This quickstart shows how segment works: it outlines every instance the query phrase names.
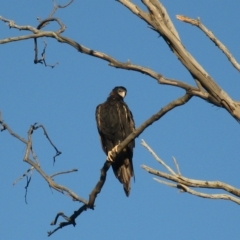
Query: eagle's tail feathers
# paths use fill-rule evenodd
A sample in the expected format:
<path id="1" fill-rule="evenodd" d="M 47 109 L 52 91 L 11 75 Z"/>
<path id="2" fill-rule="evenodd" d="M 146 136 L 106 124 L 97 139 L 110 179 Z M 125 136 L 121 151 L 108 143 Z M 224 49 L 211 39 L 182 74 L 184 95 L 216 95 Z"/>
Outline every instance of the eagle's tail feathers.
<path id="1" fill-rule="evenodd" d="M 131 177 L 133 176 L 133 172 L 131 168 L 131 165 L 128 158 L 124 160 L 124 164 L 120 167 L 119 175 L 118 176 L 120 181 L 123 185 L 123 186 L 126 196 L 129 196 L 131 187 Z"/>

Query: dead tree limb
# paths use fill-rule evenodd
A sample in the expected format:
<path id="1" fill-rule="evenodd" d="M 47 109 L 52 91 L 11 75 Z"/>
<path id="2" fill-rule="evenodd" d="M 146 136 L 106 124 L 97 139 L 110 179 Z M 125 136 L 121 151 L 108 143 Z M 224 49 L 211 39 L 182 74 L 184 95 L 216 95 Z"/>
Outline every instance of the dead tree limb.
<path id="1" fill-rule="evenodd" d="M 173 33 L 172 29 L 168 23 L 167 25 L 165 18 L 167 17 L 169 22 L 172 22 L 168 15 L 166 16 L 163 11 L 165 10 L 160 2 L 156 0 L 142 0 L 143 4 L 148 8 L 148 12 L 142 11 L 139 7 L 128 0 L 117 0 L 126 7 L 133 13 L 150 25 L 154 31 L 158 32 L 163 38 L 172 51 L 181 62 L 186 68 L 193 77 L 195 81 L 197 80 L 206 91 L 209 94 L 219 103 L 219 105 L 226 109 L 237 121 L 240 121 L 240 105 L 235 101 L 231 99 L 226 92 L 222 89 L 218 85 L 193 57 L 185 48 L 179 38 Z"/>
<path id="2" fill-rule="evenodd" d="M 162 181 L 161 179 L 153 178 L 157 181 L 168 186 L 176 188 L 181 190 L 181 192 L 186 192 L 199 197 L 213 199 L 219 199 L 228 200 L 240 204 L 240 189 L 234 187 L 228 184 L 218 181 L 213 181 L 199 180 L 188 178 L 180 174 L 180 172 L 177 173 L 171 168 L 162 160 L 156 154 L 143 139 L 141 144 L 154 156 L 154 158 L 170 173 L 168 173 L 151 168 L 145 165 L 140 166 L 149 173 L 159 177 L 170 181 L 171 182 Z M 219 189 L 223 190 L 230 194 L 208 194 L 193 190 L 192 188 Z"/>
<path id="3" fill-rule="evenodd" d="M 47 44 L 44 40 L 44 47 L 41 56 L 41 58 L 38 58 L 38 48 L 37 39 L 34 39 L 34 49 L 35 53 L 34 62 L 35 64 L 40 63 L 45 63 L 43 64 L 47 67 L 55 68 L 54 67 L 59 64 L 58 62 L 52 65 L 46 63 L 46 55 L 45 55 Z M 64 5 L 57 4 L 55 0 L 53 0 L 53 3 L 54 7 L 51 13 L 50 13 L 48 18 L 51 19 L 58 9 L 63 8 L 65 8 L 69 6 L 74 0 L 70 0 L 69 2 Z M 37 19 L 39 20 L 39 24 L 37 28 L 37 29 L 41 29 L 48 25 L 51 22 L 49 21 L 42 21 L 41 18 L 38 17 Z M 60 25 L 64 32 L 65 29 L 65 26 L 60 24 Z"/>
<path id="4" fill-rule="evenodd" d="M 87 210 L 87 205 L 83 204 L 85 205 L 82 206 L 69 217 L 68 217 L 63 213 L 61 212 L 57 214 L 54 221 L 52 221 L 50 225 L 56 225 L 57 221 L 59 216 L 61 216 L 67 221 L 65 222 L 61 222 L 59 223 L 59 227 L 58 227 L 52 231 L 50 231 L 48 232 L 48 236 L 50 236 L 58 230 L 69 225 L 73 225 L 75 228 L 76 224 L 75 220 L 82 212 Z"/>
<path id="5" fill-rule="evenodd" d="M 198 73 L 189 70 L 191 74 L 197 83 L 197 87 L 193 86 L 177 80 L 166 78 L 161 74 L 156 72 L 149 68 L 130 63 L 131 62 L 121 62 L 110 56 L 104 53 L 94 50 L 88 48 L 80 44 L 73 40 L 63 36 L 61 34 L 65 29 L 64 25 L 59 19 L 53 18 L 46 19 L 41 22 L 37 28 L 30 26 L 20 26 L 14 23 L 14 21 L 4 18 L 0 16 L 0 20 L 6 22 L 11 28 L 15 28 L 20 30 L 24 30 L 32 32 L 33 34 L 22 36 L 9 38 L 0 40 L 0 44 L 9 43 L 14 41 L 18 41 L 23 40 L 34 38 L 35 39 L 43 37 L 49 37 L 54 38 L 61 43 L 65 43 L 70 45 L 80 52 L 91 56 L 96 57 L 109 62 L 109 66 L 122 69 L 136 71 L 149 76 L 157 80 L 157 82 L 161 84 L 168 85 L 181 88 L 185 90 L 193 96 L 199 97 L 219 107 L 222 107 L 230 111 L 230 104 L 231 106 L 231 112 L 236 118 L 238 121 L 240 118 L 240 106 L 239 102 L 233 100 L 214 82 L 197 62 L 190 56 L 188 60 L 193 64 L 197 65 L 190 67 L 198 69 Z M 47 22 L 51 21 L 57 21 L 60 26 L 59 30 L 54 32 L 50 31 L 43 31 L 38 29 Z M 202 74 L 205 82 L 209 81 L 211 86 L 215 86 L 214 89 L 216 88 L 218 90 L 209 90 L 205 88 L 203 82 L 200 81 L 198 77 L 199 74 Z M 181 49 L 183 57 L 190 55 L 191 54 L 187 53 L 180 41 L 177 45 Z M 140 15 L 150 21 L 149 15 L 144 12 L 140 11 L 138 7 L 141 14 Z M 218 96 L 220 94 L 222 98 L 216 97 L 215 91 L 217 91 Z M 135 5 L 129 2 L 128 2 L 132 8 Z M 172 27 L 169 31 L 173 34 Z M 169 18 L 165 21 L 169 22 Z M 154 29 L 159 32 L 161 30 Z M 174 35 L 169 35 L 173 38 Z M 238 113 L 238 108 L 239 110 L 239 116 Z"/>
<path id="6" fill-rule="evenodd" d="M 33 167 L 47 182 L 51 188 L 55 189 L 57 191 L 67 195 L 71 197 L 73 200 L 81 202 L 87 205 L 88 201 L 80 197 L 75 193 L 71 190 L 64 186 L 58 184 L 54 181 L 53 181 L 52 177 L 47 175 L 36 161 L 31 159 L 30 156 L 32 148 L 33 148 L 32 143 L 32 135 L 34 131 L 38 129 L 41 125 L 31 125 L 28 131 L 28 140 L 25 139 L 21 137 L 12 131 L 8 125 L 3 122 L 4 121 L 0 119 L 0 125 L 12 135 L 19 140 L 23 142 L 26 146 L 26 150 L 25 155 L 23 160 Z"/>
<path id="7" fill-rule="evenodd" d="M 216 38 L 212 31 L 211 31 L 205 26 L 201 23 L 200 18 L 196 19 L 193 19 L 186 16 L 181 15 L 177 15 L 176 18 L 181 21 L 191 24 L 197 27 L 203 31 L 207 36 L 225 55 L 234 67 L 239 71 L 240 71 L 240 65 L 234 57 L 222 42 Z"/>

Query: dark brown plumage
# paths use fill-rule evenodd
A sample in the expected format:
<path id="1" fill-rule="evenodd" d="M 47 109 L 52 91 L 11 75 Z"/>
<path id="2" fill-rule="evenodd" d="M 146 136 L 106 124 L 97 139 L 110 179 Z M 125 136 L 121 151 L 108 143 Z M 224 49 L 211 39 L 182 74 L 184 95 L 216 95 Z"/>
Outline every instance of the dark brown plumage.
<path id="1" fill-rule="evenodd" d="M 105 102 L 97 106 L 96 111 L 96 118 L 98 131 L 100 135 L 101 142 L 103 150 L 108 157 L 108 160 L 111 161 L 112 156 L 110 151 L 117 145 L 123 141 L 135 128 L 132 114 L 124 100 L 127 92 L 126 88 L 120 86 L 114 88 Z M 133 149 L 135 145 L 134 141 L 132 141 L 117 156 L 112 163 L 112 167 L 115 175 L 118 179 L 123 185 L 126 194 L 128 197 L 130 193 L 131 183 L 131 179 L 134 175 L 133 165 L 132 161 L 133 153 Z"/>

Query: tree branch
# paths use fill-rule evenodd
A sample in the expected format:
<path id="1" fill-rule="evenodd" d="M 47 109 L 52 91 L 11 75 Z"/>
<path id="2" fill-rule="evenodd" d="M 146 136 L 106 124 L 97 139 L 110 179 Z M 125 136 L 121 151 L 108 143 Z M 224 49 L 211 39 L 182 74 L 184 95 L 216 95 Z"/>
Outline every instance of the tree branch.
<path id="1" fill-rule="evenodd" d="M 215 45 L 225 54 L 228 59 L 237 70 L 240 71 L 240 65 L 236 60 L 234 57 L 223 43 L 217 39 L 213 32 L 208 29 L 201 23 L 200 18 L 196 19 L 193 19 L 186 16 L 181 15 L 177 15 L 176 18 L 181 21 L 184 22 L 191 24 L 197 27 L 202 30 Z"/>
<path id="2" fill-rule="evenodd" d="M 9 43 L 7 42 L 23 40 L 34 38 L 35 40 L 40 37 L 50 37 L 54 38 L 60 42 L 65 43 L 70 45 L 80 52 L 91 56 L 96 57 L 109 62 L 109 66 L 122 69 L 136 71 L 149 76 L 156 80 L 159 84 L 168 85 L 181 88 L 188 92 L 190 95 L 194 96 L 199 97 L 219 107 L 223 107 L 221 103 L 215 99 L 212 95 L 207 92 L 199 85 L 198 88 L 177 80 L 166 78 L 161 74 L 154 71 L 149 68 L 130 63 L 130 62 L 123 63 L 108 55 L 104 53 L 94 50 L 88 48 L 80 44 L 73 40 L 66 37 L 61 36 L 58 32 L 41 31 L 32 27 L 28 26 L 20 26 L 16 25 L 13 21 L 9 20 L 12 26 L 18 29 L 22 29 L 31 31 L 35 34 L 18 37 L 16 37 L 0 40 L 0 44 Z M 39 61 L 43 59 L 37 60 L 37 45 L 35 45 L 35 61 Z M 44 23 L 49 20 L 44 20 Z M 196 80 L 197 84 L 199 82 Z M 1 21 L 1 16 L 0 19 Z"/>
<path id="3" fill-rule="evenodd" d="M 121 3 L 136 15 L 142 19 L 148 24 L 157 32 L 163 37 L 167 44 L 176 56 L 187 69 L 190 73 L 201 85 L 215 100 L 218 104 L 224 108 L 238 121 L 240 121 L 240 106 L 228 96 L 229 95 L 218 86 L 218 85 L 209 75 L 202 67 L 185 48 L 178 37 L 174 34 L 164 20 L 164 10 L 162 5 L 160 4 L 156 6 L 156 0 L 142 0 L 143 4 L 147 7 L 148 13 L 141 11 L 138 7 L 136 12 L 136 5 L 135 5 L 126 0 L 119 0 L 120 4 Z"/>
<path id="4" fill-rule="evenodd" d="M 70 173 L 78 171 L 78 169 L 71 169 L 73 170 L 64 171 L 53 174 L 50 176 L 52 178 L 58 175 Z"/>
<path id="5" fill-rule="evenodd" d="M 68 217 L 63 213 L 61 212 L 56 215 L 55 220 L 51 222 L 51 225 L 56 225 L 57 221 L 59 216 L 61 216 L 67 221 L 65 222 L 61 222 L 59 223 L 59 227 L 58 227 L 52 231 L 50 231 L 48 232 L 48 236 L 50 236 L 58 230 L 69 225 L 73 225 L 75 228 L 76 224 L 75 220 L 82 212 L 87 210 L 87 205 L 83 204 L 85 205 L 82 206 L 69 217 Z"/>
<path id="6" fill-rule="evenodd" d="M 180 189 L 183 192 L 187 192 L 196 196 L 212 199 L 220 199 L 229 200 L 234 202 L 238 204 L 240 204 L 240 189 L 234 187 L 228 184 L 218 181 L 211 181 L 191 179 L 183 176 L 181 175 L 179 170 L 178 169 L 178 174 L 176 173 L 171 169 L 170 173 L 166 173 L 149 167 L 145 165 L 141 165 L 142 168 L 151 174 L 168 180 L 171 181 L 171 182 L 167 182 L 154 178 L 157 181 L 168 186 Z M 235 197 L 228 194 L 208 194 L 193 190 L 189 187 L 197 188 L 218 189 L 219 189 L 223 190 L 233 195 L 235 195 Z M 155 158 L 155 159 L 163 165 L 165 169 L 169 171 L 169 167 L 163 160 L 159 161 L 157 160 L 159 159 L 152 149 L 148 146 L 146 142 L 143 141 L 142 144 Z M 170 183 L 174 182 L 177 184 Z M 178 165 L 176 161 L 177 167 Z"/>
<path id="7" fill-rule="evenodd" d="M 69 196 L 76 201 L 82 202 L 82 203 L 86 204 L 89 202 L 88 201 L 80 197 L 75 193 L 71 190 L 67 188 L 64 186 L 60 185 L 53 181 L 53 179 L 44 172 L 38 163 L 30 159 L 30 155 L 32 147 L 32 135 L 34 131 L 35 130 L 42 126 L 43 125 L 37 125 L 35 124 L 30 126 L 28 133 L 28 140 L 26 140 L 23 138 L 19 136 L 11 130 L 7 124 L 3 123 L 2 119 L 1 121 L 0 119 L 0 123 L 8 132 L 19 140 L 23 142 L 27 146 L 24 158 L 25 163 L 26 162 L 34 168 L 35 168 L 38 173 L 48 182 L 49 186 L 56 190 L 56 191 L 67 194 Z"/>
<path id="8" fill-rule="evenodd" d="M 175 108 L 176 107 L 183 105 L 188 102 L 191 98 L 192 96 L 186 93 L 185 95 L 171 102 L 164 107 L 158 112 L 152 116 L 136 129 L 122 142 L 118 146 L 117 150 L 117 154 L 119 154 L 127 144 L 128 144 L 134 139 L 140 135 L 144 130 L 156 121 L 157 121 L 168 112 Z"/>

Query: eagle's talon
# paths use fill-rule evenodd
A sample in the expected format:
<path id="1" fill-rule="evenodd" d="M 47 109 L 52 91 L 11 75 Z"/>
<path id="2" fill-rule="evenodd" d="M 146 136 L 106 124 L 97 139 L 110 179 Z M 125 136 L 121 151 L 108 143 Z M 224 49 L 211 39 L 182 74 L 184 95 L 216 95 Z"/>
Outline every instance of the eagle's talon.
<path id="1" fill-rule="evenodd" d="M 112 157 L 113 157 L 112 152 L 113 151 L 109 151 L 107 157 L 107 161 L 112 162 L 114 161 Z"/>
<path id="2" fill-rule="evenodd" d="M 116 154 L 118 150 L 118 145 L 116 145 L 112 150 L 108 152 L 107 161 L 112 162 L 114 162 L 114 158 L 116 157 Z"/>
<path id="3" fill-rule="evenodd" d="M 107 161 L 112 162 L 113 162 L 112 155 L 111 157 L 110 152 L 108 152 Z"/>

